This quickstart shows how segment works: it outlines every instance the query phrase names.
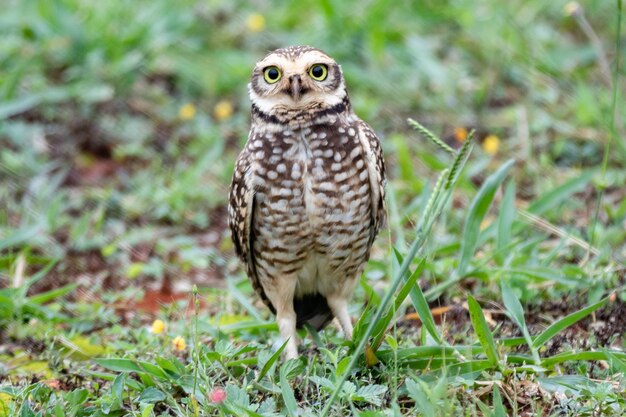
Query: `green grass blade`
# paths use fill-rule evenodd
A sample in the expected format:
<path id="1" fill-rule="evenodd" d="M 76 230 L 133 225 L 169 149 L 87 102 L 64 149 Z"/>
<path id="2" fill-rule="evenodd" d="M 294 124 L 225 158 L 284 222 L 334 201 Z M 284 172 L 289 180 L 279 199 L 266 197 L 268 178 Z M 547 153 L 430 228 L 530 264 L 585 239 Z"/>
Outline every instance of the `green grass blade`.
<path id="1" fill-rule="evenodd" d="M 455 154 L 454 148 L 452 148 L 435 135 L 433 133 L 418 122 L 413 119 L 409 118 L 407 120 L 408 124 L 420 133 L 425 137 L 432 141 L 434 144 L 450 154 Z"/>
<path id="2" fill-rule="evenodd" d="M 97 358 L 92 360 L 97 364 L 107 369 L 118 372 L 137 372 L 139 373 L 144 372 L 143 368 L 134 361 L 129 359 L 119 358 Z"/>
<path id="3" fill-rule="evenodd" d="M 294 416 L 298 415 L 298 408 L 294 393 L 289 383 L 289 379 L 303 367 L 299 359 L 296 359 L 285 362 L 280 369 L 280 379 L 279 383 L 285 407 L 289 416 Z"/>
<path id="4" fill-rule="evenodd" d="M 459 363 L 455 363 L 451 365 L 447 366 L 443 369 L 437 369 L 426 375 L 438 376 L 444 373 L 449 377 L 461 376 L 475 373 L 490 369 L 494 367 L 489 360 L 471 360 L 465 362 Z"/>
<path id="5" fill-rule="evenodd" d="M 594 311 L 604 306 L 608 301 L 610 297 L 606 297 L 598 302 L 580 310 L 566 316 L 555 322 L 534 338 L 532 348 L 538 349 L 560 332 L 566 328 L 574 324 Z"/>
<path id="6" fill-rule="evenodd" d="M 468 305 L 470 317 L 472 324 L 480 343 L 484 350 L 484 352 L 492 366 L 498 366 L 499 360 L 499 355 L 491 331 L 488 326 L 481 308 L 477 301 L 470 295 L 468 295 Z"/>
<path id="7" fill-rule="evenodd" d="M 288 340 L 287 339 L 281 346 L 268 360 L 263 367 L 259 373 L 256 379 L 257 382 L 261 381 L 261 380 L 267 373 L 271 368 L 274 363 L 279 359 L 281 354 L 285 348 L 288 342 Z"/>
<path id="8" fill-rule="evenodd" d="M 524 332 L 527 332 L 527 327 L 525 321 L 523 309 L 521 304 L 511 288 L 504 280 L 501 280 L 501 289 L 503 301 L 505 307 L 510 316 L 518 327 Z"/>
<path id="9" fill-rule="evenodd" d="M 523 308 L 519 300 L 509 285 L 507 284 L 505 280 L 500 280 L 503 302 L 506 310 L 511 318 L 520 329 L 526 341 L 532 352 L 534 361 L 536 365 L 539 365 L 541 361 L 536 348 L 533 347 L 533 341 L 531 337 L 527 326 L 525 320 Z"/>
<path id="10" fill-rule="evenodd" d="M 406 279 L 405 283 L 398 293 L 394 302 L 394 309 L 397 310 L 409 294 L 415 285 L 424 268 L 425 264 L 425 260 L 423 257 L 419 262 L 416 268 L 412 274 Z M 394 253 L 397 259 L 399 264 L 401 264 L 403 259 L 400 253 L 394 247 Z"/>
<path id="11" fill-rule="evenodd" d="M 615 351 L 608 351 L 604 351 L 592 351 L 572 352 L 568 352 L 556 355 L 543 359 L 541 365 L 548 368 L 555 365 L 568 361 L 585 361 L 606 360 L 610 359 L 607 355 L 608 352 L 613 356 L 610 357 L 616 357 L 622 360 L 626 360 L 626 353 Z"/>
<path id="12" fill-rule="evenodd" d="M 69 284 L 60 288 L 52 290 L 39 294 L 29 297 L 28 302 L 34 304 L 38 304 L 40 305 L 55 299 L 65 296 L 73 291 L 77 288 L 78 284 Z"/>
<path id="13" fill-rule="evenodd" d="M 376 351 L 381 344 L 390 323 L 403 302 L 409 294 L 413 295 L 413 291 L 420 286 L 415 284 L 424 268 L 425 263 L 425 259 L 422 259 L 419 263 L 415 270 L 406 280 L 396 297 L 393 305 L 389 312 L 384 315 L 372 334 L 374 340 L 371 345 L 373 350 Z M 394 249 L 394 251 L 400 264 L 402 261 L 402 256 Z"/>
<path id="14" fill-rule="evenodd" d="M 507 417 L 507 413 L 502 401 L 502 400 L 498 386 L 494 384 L 493 388 L 493 417 Z"/>
<path id="15" fill-rule="evenodd" d="M 494 173 L 487 178 L 479 190 L 471 204 L 463 232 L 463 236 L 458 271 L 459 276 L 463 276 L 466 272 L 474 253 L 480 232 L 480 226 L 493 200 L 496 191 L 512 167 L 515 161 L 511 159 L 504 164 Z"/>
<path id="16" fill-rule="evenodd" d="M 452 185 L 456 183 L 458 179 L 461 172 L 460 168 L 465 165 L 473 147 L 475 131 L 471 130 L 462 146 L 459 150 L 456 156 L 452 166 L 449 171 L 448 177 L 445 184 L 445 189 L 449 189 Z"/>
<path id="17" fill-rule="evenodd" d="M 575 193 L 583 190 L 585 187 L 591 180 L 594 174 L 594 171 L 587 171 L 579 176 L 569 180 L 552 190 L 546 193 L 529 205 L 527 211 L 536 215 L 540 215 L 556 207 L 571 197 Z"/>
<path id="18" fill-rule="evenodd" d="M 498 219 L 498 228 L 496 241 L 497 253 L 496 258 L 501 261 L 503 257 L 504 250 L 511 241 L 511 228 L 516 214 L 515 201 L 516 187 L 515 182 L 511 181 L 507 184 L 500 207 Z"/>
<path id="19" fill-rule="evenodd" d="M 419 285 L 417 284 L 410 288 L 410 295 L 414 306 L 423 325 L 434 340 L 439 344 L 443 344 L 442 339 L 436 327 L 431 311 L 424 295 Z M 425 259 L 422 260 L 413 274 L 415 281 L 421 273 L 425 265 Z M 397 252 L 395 256 L 400 256 Z"/>

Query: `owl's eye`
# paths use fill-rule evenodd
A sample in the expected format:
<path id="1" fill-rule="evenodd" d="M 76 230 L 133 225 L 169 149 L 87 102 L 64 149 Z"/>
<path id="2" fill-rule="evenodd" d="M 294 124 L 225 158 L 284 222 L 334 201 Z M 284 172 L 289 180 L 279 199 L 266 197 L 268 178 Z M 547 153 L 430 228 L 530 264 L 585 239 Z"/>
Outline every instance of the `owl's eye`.
<path id="1" fill-rule="evenodd" d="M 327 66 L 322 64 L 314 64 L 309 70 L 309 74 L 314 80 L 318 81 L 322 81 L 326 79 L 328 73 Z"/>
<path id="2" fill-rule="evenodd" d="M 270 84 L 276 83 L 281 77 L 281 71 L 275 66 L 271 66 L 266 68 L 265 68 L 263 72 L 265 81 Z"/>

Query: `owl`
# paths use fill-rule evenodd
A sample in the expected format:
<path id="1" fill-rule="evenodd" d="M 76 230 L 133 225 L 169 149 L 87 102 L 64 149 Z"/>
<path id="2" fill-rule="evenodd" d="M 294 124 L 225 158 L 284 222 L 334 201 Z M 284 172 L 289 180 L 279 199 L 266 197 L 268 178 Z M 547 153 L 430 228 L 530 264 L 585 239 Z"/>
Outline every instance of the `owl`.
<path id="1" fill-rule="evenodd" d="M 248 141 L 236 160 L 229 198 L 229 223 L 236 252 L 244 264 L 254 289 L 270 310 L 275 314 L 281 337 L 286 343 L 284 354 L 287 359 L 299 357 L 296 329 L 308 324 L 319 330 L 335 317 L 346 337 L 351 339 L 353 330 L 348 304 L 367 261 L 372 244 L 386 217 L 384 190 L 386 179 L 382 148 L 374 131 L 353 113 L 341 68 L 332 58 L 320 50 L 309 46 L 293 46 L 273 51 L 255 65 L 248 88 L 251 101 L 251 126 Z"/>

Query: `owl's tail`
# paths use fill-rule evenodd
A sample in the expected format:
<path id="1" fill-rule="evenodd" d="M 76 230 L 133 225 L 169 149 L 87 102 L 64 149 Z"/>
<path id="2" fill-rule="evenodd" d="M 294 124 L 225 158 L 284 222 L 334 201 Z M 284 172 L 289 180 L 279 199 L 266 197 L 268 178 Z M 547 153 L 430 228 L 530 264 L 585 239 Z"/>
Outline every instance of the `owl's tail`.
<path id="1" fill-rule="evenodd" d="M 303 328 L 305 324 L 309 324 L 318 331 L 327 325 L 334 317 L 325 297 L 318 293 L 316 294 L 307 294 L 298 298 L 294 298 L 294 310 L 296 314 L 296 328 Z"/>

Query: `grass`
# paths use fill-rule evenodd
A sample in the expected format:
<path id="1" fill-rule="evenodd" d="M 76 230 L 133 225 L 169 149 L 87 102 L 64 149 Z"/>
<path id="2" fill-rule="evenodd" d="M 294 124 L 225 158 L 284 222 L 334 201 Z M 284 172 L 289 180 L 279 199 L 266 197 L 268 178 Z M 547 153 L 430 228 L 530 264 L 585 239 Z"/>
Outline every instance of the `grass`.
<path id="1" fill-rule="evenodd" d="M 261 3 L 184 0 L 174 8 L 168 1 L 109 2 L 13 0 L 0 16 L 0 348 L 0 416 L 119 416 L 288 415 L 429 416 L 622 415 L 626 409 L 624 334 L 626 326 L 626 193 L 622 2 L 467 1 L 403 3 L 375 2 Z M 350 309 L 356 321 L 354 341 L 346 342 L 334 328 L 303 332 L 302 358 L 281 363 L 276 324 L 256 298 L 232 251 L 223 210 L 234 160 L 247 135 L 249 103 L 245 87 L 253 64 L 269 49 L 289 44 L 313 44 L 327 51 L 342 64 L 355 110 L 381 135 L 389 172 L 389 229 L 379 237 Z"/>

